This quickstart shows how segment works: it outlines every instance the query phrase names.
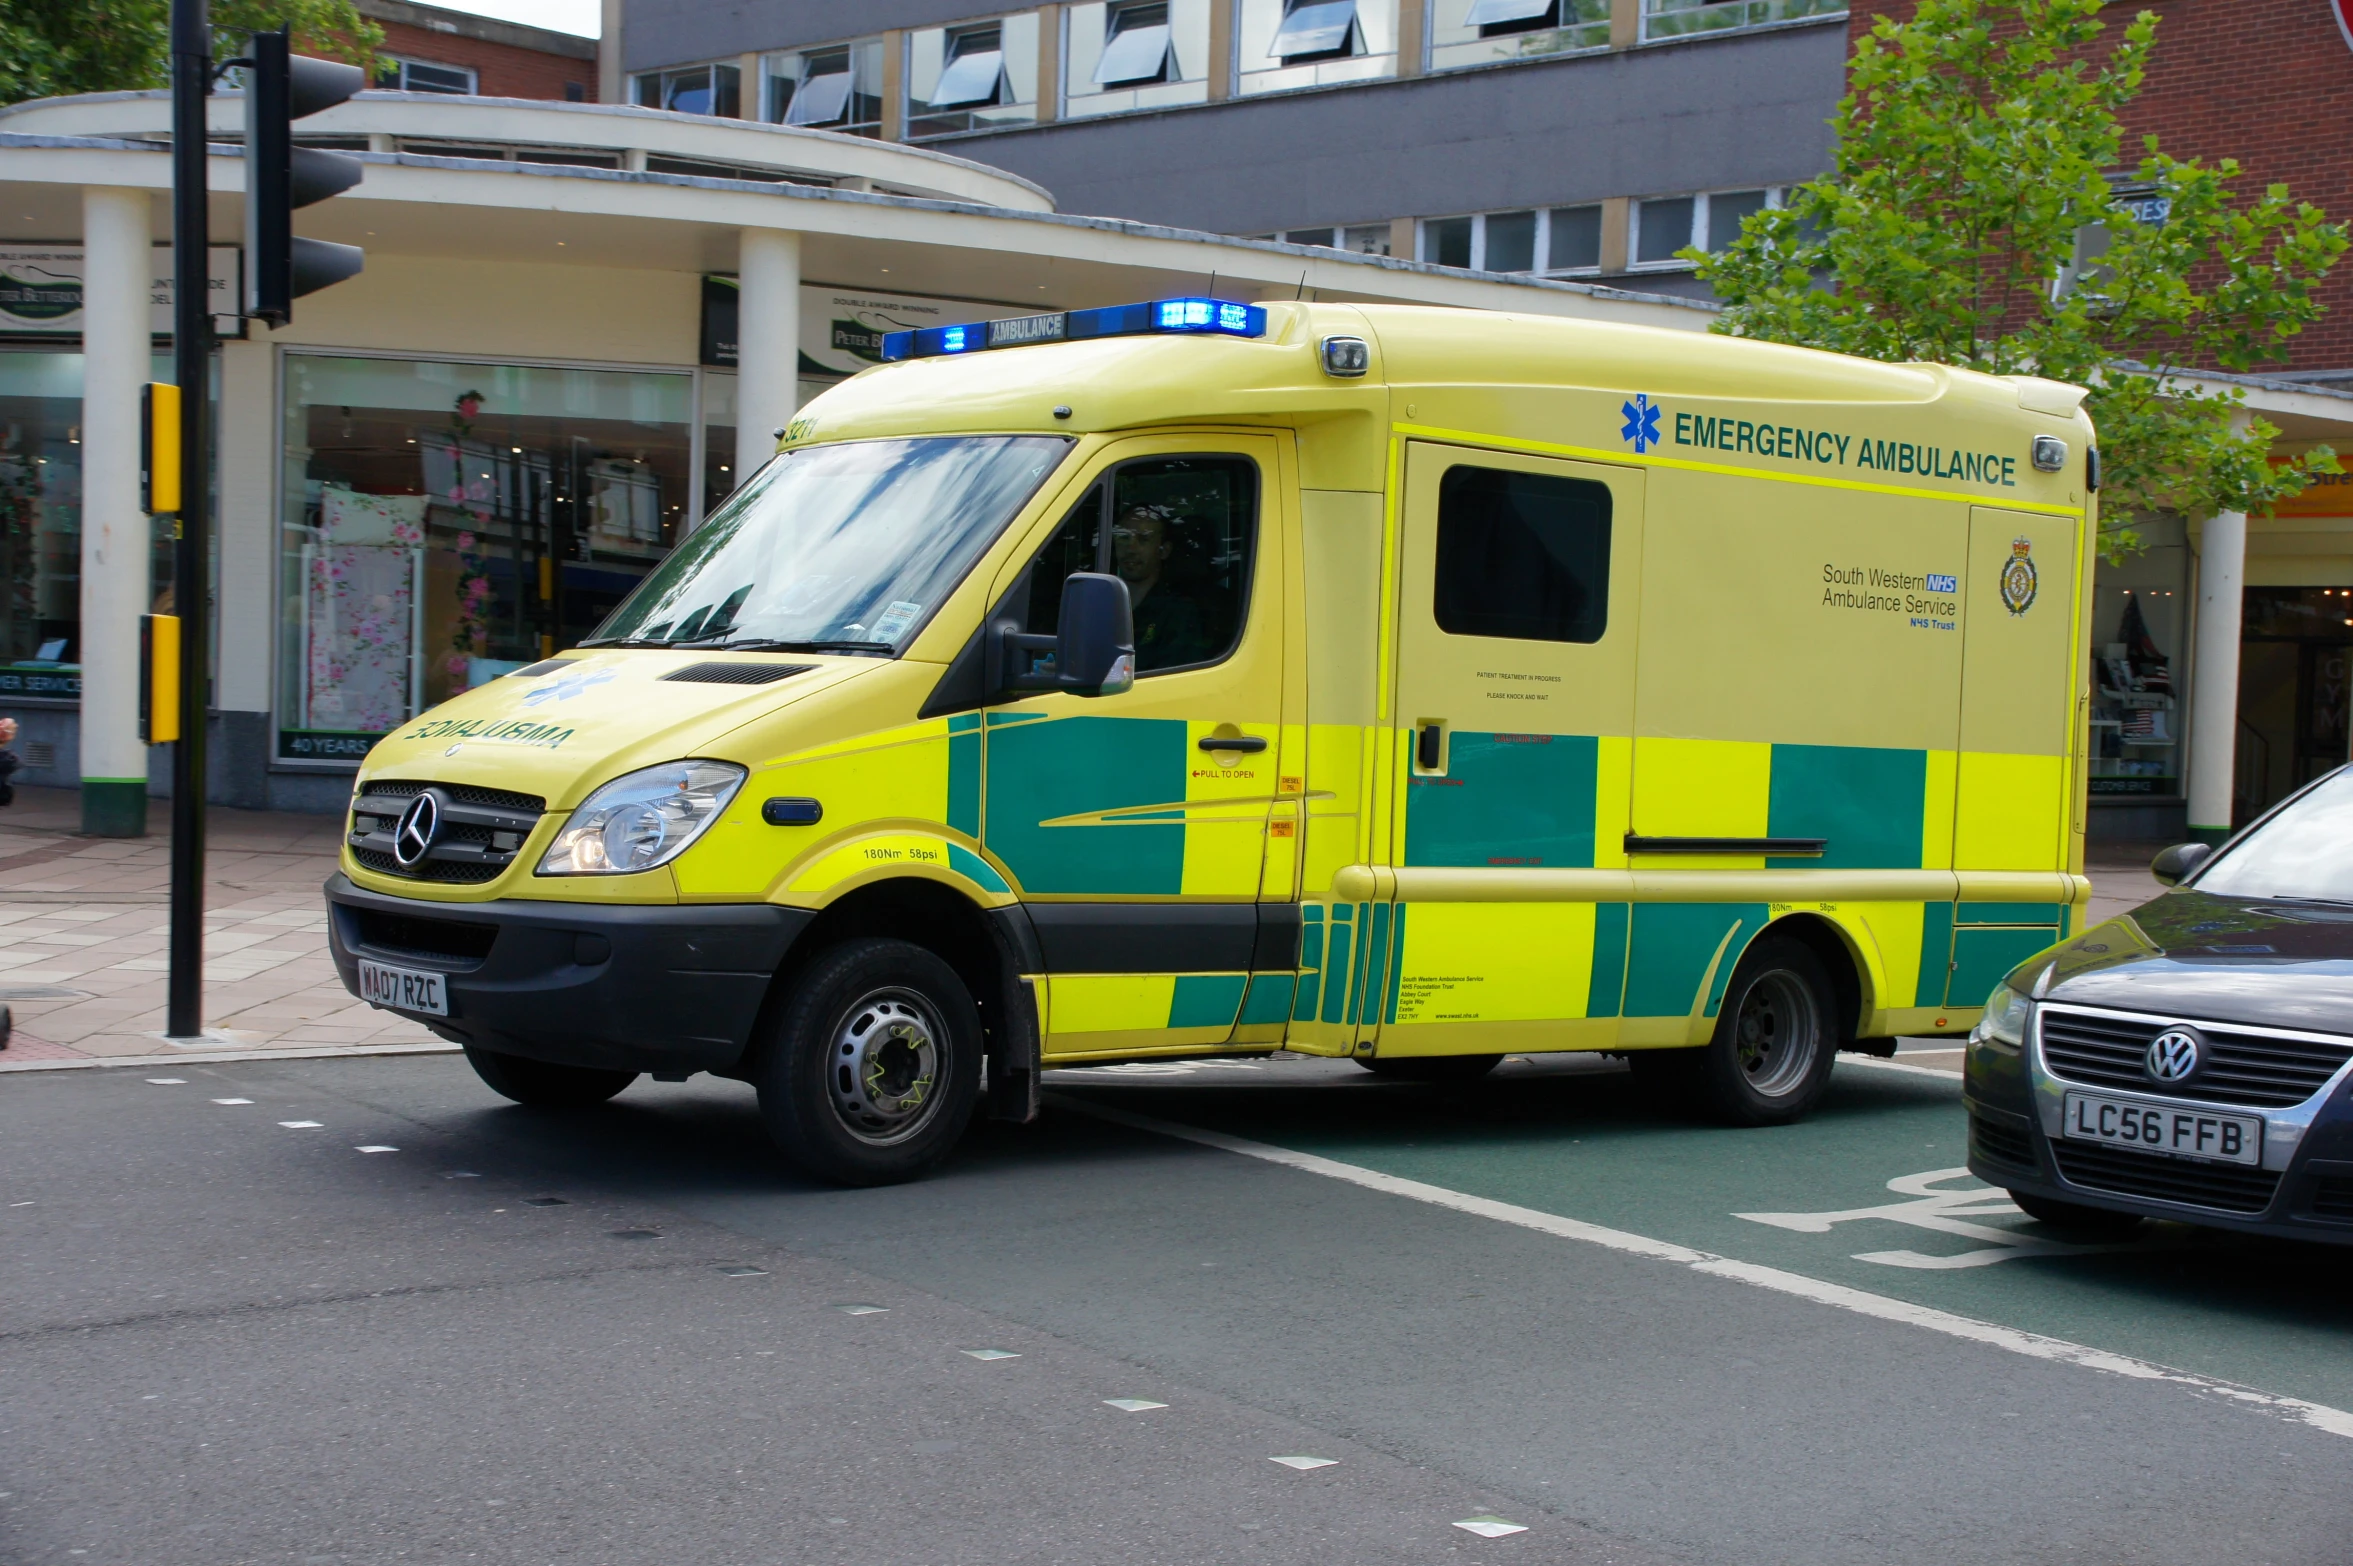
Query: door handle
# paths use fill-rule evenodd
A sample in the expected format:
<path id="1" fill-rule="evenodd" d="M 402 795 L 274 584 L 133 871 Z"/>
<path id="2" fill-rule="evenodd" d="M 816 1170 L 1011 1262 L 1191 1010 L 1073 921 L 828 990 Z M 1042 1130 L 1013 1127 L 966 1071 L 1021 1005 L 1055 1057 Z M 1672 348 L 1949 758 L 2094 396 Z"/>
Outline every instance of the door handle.
<path id="1" fill-rule="evenodd" d="M 1434 772 L 1439 770 L 1442 758 L 1443 730 L 1438 724 L 1426 724 L 1418 730 L 1416 741 L 1416 764 L 1423 772 Z"/>
<path id="2" fill-rule="evenodd" d="M 1262 737 L 1248 736 L 1224 737 L 1210 736 L 1197 741 L 1197 748 L 1204 751 L 1219 752 L 1260 753 L 1268 749 L 1268 741 Z"/>

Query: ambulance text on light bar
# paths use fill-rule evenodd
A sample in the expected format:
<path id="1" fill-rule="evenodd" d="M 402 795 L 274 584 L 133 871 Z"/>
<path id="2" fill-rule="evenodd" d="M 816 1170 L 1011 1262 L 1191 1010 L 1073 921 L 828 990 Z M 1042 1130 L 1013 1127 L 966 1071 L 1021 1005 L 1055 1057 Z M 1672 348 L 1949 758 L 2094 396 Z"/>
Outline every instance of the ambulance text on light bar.
<path id="1" fill-rule="evenodd" d="M 887 362 L 1049 342 L 1167 333 L 1224 335 L 1254 338 L 1266 334 L 1266 311 L 1257 305 L 1203 298 L 1180 298 L 1076 311 L 1058 312 L 885 334 L 881 357 Z"/>

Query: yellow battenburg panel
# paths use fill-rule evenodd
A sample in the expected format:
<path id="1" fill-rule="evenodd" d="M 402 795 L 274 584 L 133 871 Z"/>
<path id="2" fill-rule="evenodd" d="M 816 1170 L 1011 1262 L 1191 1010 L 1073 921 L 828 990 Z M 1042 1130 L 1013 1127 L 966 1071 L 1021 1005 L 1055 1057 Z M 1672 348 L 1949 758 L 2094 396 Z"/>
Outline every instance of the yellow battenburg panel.
<path id="1" fill-rule="evenodd" d="M 1910 1008 L 1919 982 L 1920 955 L 1926 915 L 1923 903 L 1916 902 L 1842 904 L 1831 916 L 1853 936 L 1864 958 L 1869 992 L 1864 1001 L 1874 1015 L 1892 1008 Z M 1875 1033 L 1878 1029 L 1866 1018 L 1866 1033 Z"/>
<path id="2" fill-rule="evenodd" d="M 1772 747 L 1769 743 L 1641 736 L 1634 740 L 1635 832 L 1642 835 L 1682 837 L 1760 837 L 1768 835 Z M 1677 861 L 1697 869 L 1716 863 L 1714 858 L 1690 858 Z"/>
<path id="3" fill-rule="evenodd" d="M 1344 866 L 1359 863 L 1365 855 L 1359 814 L 1367 730 L 1359 725 L 1317 724 L 1310 728 L 1305 833 L 1303 895 L 1314 896 L 1329 889 L 1334 874 Z"/>
<path id="4" fill-rule="evenodd" d="M 1280 786 L 1276 771 L 1279 726 L 1271 723 L 1224 724 L 1189 719 L 1186 738 L 1187 770 L 1182 895 L 1229 894 L 1235 888 L 1256 887 L 1260 882 L 1270 808 Z M 1262 739 L 1268 748 L 1255 754 L 1202 750 L 1201 741 L 1237 735 Z M 1221 753 L 1234 764 L 1220 765 Z"/>
<path id="5" fill-rule="evenodd" d="M 1624 736 L 1605 735 L 1598 737 L 1595 797 L 1593 863 L 1595 868 L 1625 868 L 1629 862 L 1623 848 L 1624 837 L 1631 829 L 1633 739 Z"/>
<path id="6" fill-rule="evenodd" d="M 1925 753 L 1921 869 L 1949 869 L 1953 867 L 1953 839 L 1957 791 L 1958 757 L 1957 752 L 1931 749 Z"/>
<path id="7" fill-rule="evenodd" d="M 895 821 L 944 822 L 948 816 L 949 747 L 947 722 L 940 720 L 899 727 L 777 760 L 754 769 L 724 816 L 678 863 L 681 896 L 693 899 L 766 897 L 797 861 L 875 823 Z M 772 827 L 760 817 L 764 801 L 779 796 L 816 798 L 825 811 L 820 825 L 801 827 Z M 795 885 L 806 883 L 806 875 L 793 874 Z"/>
<path id="8" fill-rule="evenodd" d="M 1094 974 L 1060 974 L 1047 980 L 1053 994 L 1052 1023 L 1056 1041 L 1078 1035 L 1166 1028 L 1176 981 L 1174 975 Z"/>
<path id="9" fill-rule="evenodd" d="M 2062 862 L 2061 855 L 2069 808 L 2063 790 L 2065 758 L 2057 755 L 1964 753 L 1959 759 L 1959 799 L 1956 813 L 1954 866 L 1960 870 L 2047 870 Z"/>
<path id="10" fill-rule="evenodd" d="M 1395 1023 L 1400 1028 L 1426 1023 L 1553 1020 L 1585 1017 L 1591 981 L 1596 911 L 1592 903 L 1414 903 L 1405 910 L 1405 937 L 1397 989 Z"/>

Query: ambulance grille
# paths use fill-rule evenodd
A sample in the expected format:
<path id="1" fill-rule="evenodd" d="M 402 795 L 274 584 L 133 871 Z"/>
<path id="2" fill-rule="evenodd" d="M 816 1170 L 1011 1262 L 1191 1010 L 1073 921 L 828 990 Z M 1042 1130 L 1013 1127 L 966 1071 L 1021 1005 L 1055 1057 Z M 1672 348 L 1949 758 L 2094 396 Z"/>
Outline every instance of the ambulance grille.
<path id="1" fill-rule="evenodd" d="M 346 842 L 356 864 L 374 873 L 406 879 L 465 884 L 493 880 L 511 865 L 544 813 L 543 797 L 476 786 L 410 781 L 371 781 L 353 801 Z M 443 801 L 438 828 L 427 852 L 412 865 L 402 866 L 394 852 L 396 830 L 401 817 L 420 792 L 431 786 Z"/>
<path id="2" fill-rule="evenodd" d="M 671 681 L 756 686 L 769 684 L 814 669 L 817 665 L 778 665 L 713 661 L 688 665 L 660 677 L 664 680 Z"/>

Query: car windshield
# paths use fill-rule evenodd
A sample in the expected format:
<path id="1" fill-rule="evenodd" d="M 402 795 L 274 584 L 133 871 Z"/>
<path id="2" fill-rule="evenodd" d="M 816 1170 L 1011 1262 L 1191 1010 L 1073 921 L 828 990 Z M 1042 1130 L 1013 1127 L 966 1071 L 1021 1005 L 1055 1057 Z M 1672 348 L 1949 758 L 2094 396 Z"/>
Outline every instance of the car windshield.
<path id="1" fill-rule="evenodd" d="M 747 647 L 896 654 L 918 631 L 1071 447 L 1069 439 L 1046 437 L 938 437 L 845 442 L 790 451 L 769 462 L 643 581 L 584 645 Z"/>
<path id="2" fill-rule="evenodd" d="M 2273 899 L 2301 899 L 2353 903 L 2353 768 L 2341 769 L 2299 797 L 2217 859 L 2193 880 L 2198 891 L 2228 896 Z"/>

